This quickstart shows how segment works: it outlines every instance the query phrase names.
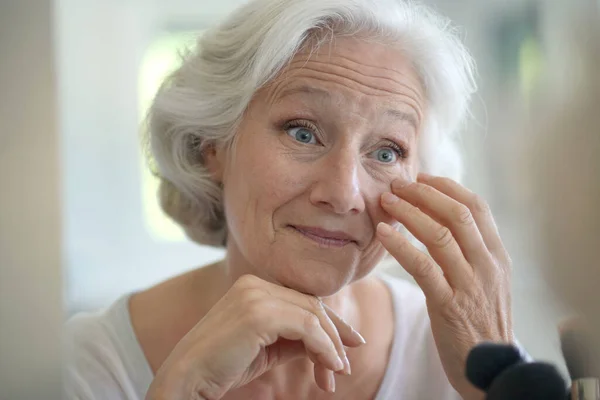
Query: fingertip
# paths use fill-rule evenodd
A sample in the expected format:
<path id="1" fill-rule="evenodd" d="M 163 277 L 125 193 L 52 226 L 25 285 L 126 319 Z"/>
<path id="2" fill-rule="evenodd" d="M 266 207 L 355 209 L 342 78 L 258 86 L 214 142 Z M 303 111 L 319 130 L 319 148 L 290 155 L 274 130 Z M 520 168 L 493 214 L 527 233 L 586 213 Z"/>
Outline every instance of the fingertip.
<path id="1" fill-rule="evenodd" d="M 323 391 L 331 393 L 335 393 L 335 372 L 329 369 L 321 364 L 315 364 L 314 369 L 314 373 L 315 381 L 318 387 L 320 387 Z"/>
<path id="2" fill-rule="evenodd" d="M 393 204 L 398 202 L 399 201 L 399 197 L 394 194 L 390 192 L 384 192 L 381 197 L 382 206 L 383 205 L 393 205 Z"/>
<path id="3" fill-rule="evenodd" d="M 355 332 L 358 339 L 360 343 L 360 345 L 362 345 L 366 344 L 366 341 L 362 335 L 358 332 L 354 330 L 354 332 Z"/>
<path id="4" fill-rule="evenodd" d="M 350 337 L 352 344 L 351 342 L 349 347 L 358 347 L 362 345 L 366 344 L 366 341 L 362 335 L 356 330 L 352 327 L 350 327 L 351 333 Z"/>
<path id="5" fill-rule="evenodd" d="M 417 176 L 417 181 L 421 181 L 430 180 L 434 178 L 434 176 L 423 172 L 420 172 Z"/>
<path id="6" fill-rule="evenodd" d="M 378 234 L 382 237 L 390 237 L 393 233 L 394 231 L 392 227 L 388 224 L 384 222 L 379 222 L 376 229 Z"/>
<path id="7" fill-rule="evenodd" d="M 400 191 L 400 190 L 409 185 L 412 181 L 408 179 L 404 178 L 397 178 L 392 181 L 391 186 L 392 190 Z"/>
<path id="8" fill-rule="evenodd" d="M 327 378 L 328 378 L 327 387 L 327 391 L 331 393 L 335 393 L 336 386 L 335 379 L 335 375 L 332 371 L 328 371 Z"/>

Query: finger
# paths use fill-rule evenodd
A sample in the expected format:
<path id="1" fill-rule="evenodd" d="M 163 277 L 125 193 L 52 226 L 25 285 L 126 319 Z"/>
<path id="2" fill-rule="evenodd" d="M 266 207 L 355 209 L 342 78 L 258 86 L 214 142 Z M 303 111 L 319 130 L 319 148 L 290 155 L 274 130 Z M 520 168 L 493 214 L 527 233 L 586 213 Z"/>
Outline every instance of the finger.
<path id="1" fill-rule="evenodd" d="M 347 375 L 343 369 L 337 371 L 333 371 L 330 369 L 319 360 L 319 358 L 318 354 L 305 350 L 305 355 L 308 355 L 309 359 L 314 363 L 312 364 L 318 364 L 322 365 L 322 367 L 331 371 L 336 374 L 343 375 Z"/>
<path id="2" fill-rule="evenodd" d="M 441 271 L 437 266 L 433 259 L 413 246 L 405 236 L 396 231 L 388 224 L 380 222 L 377 227 L 377 237 L 385 248 L 414 279 L 423 291 L 427 299 L 432 302 L 439 304 L 444 304 L 453 296 L 453 291 L 451 287 Z"/>
<path id="3" fill-rule="evenodd" d="M 342 340 L 338 331 L 335 325 L 328 315 L 321 300 L 312 296 L 303 296 L 307 297 L 304 300 L 307 311 L 311 312 L 319 318 L 321 325 L 325 332 L 328 334 L 335 346 L 339 356 L 344 365 L 343 372 L 348 375 L 350 374 L 350 366 Z"/>
<path id="4" fill-rule="evenodd" d="M 485 244 L 481 234 L 469 208 L 456 200 L 439 191 L 435 188 L 423 183 L 413 183 L 405 184 L 402 180 L 397 180 L 392 183 L 392 190 L 395 194 L 409 202 L 413 205 L 450 230 L 462 251 L 465 258 L 471 265 L 476 264 L 480 264 L 489 260 L 489 250 Z"/>
<path id="5" fill-rule="evenodd" d="M 306 357 L 308 353 L 302 341 L 294 341 L 285 339 L 281 339 L 272 345 L 266 347 L 267 357 L 266 356 L 267 363 L 264 368 L 267 371 L 274 367 L 291 361 L 299 358 Z M 317 359 L 316 354 L 314 359 Z"/>
<path id="6" fill-rule="evenodd" d="M 347 341 L 347 346 L 357 346 L 364 340 L 358 333 L 343 320 L 339 319 L 338 326 L 336 326 L 325 309 L 323 302 L 318 298 L 300 293 L 294 290 L 269 283 L 265 288 L 271 296 L 284 300 L 303 308 L 317 316 L 325 332 L 329 335 L 337 350 L 340 358 L 344 364 L 344 369 L 346 374 L 350 374 L 350 367 L 344 346 Z M 343 340 L 340 334 L 339 329 L 343 331 L 345 340 Z"/>
<path id="7" fill-rule="evenodd" d="M 331 382 L 329 376 L 334 373 L 318 360 L 319 359 L 318 355 L 310 351 L 306 351 L 306 352 L 313 363 L 314 375 L 316 384 L 324 391 L 331 392 L 335 390 L 335 387 L 331 388 Z"/>
<path id="8" fill-rule="evenodd" d="M 345 346 L 352 347 L 357 347 L 367 343 L 365 340 L 359 332 L 358 332 L 332 309 L 327 305 L 323 302 L 323 307 L 331 320 L 337 329 L 340 336 Z"/>
<path id="9" fill-rule="evenodd" d="M 316 297 L 303 294 L 295 290 L 280 286 L 263 280 L 261 284 L 261 289 L 265 290 L 270 295 L 280 299 L 283 299 L 310 311 L 316 308 L 323 307 L 328 315 L 332 320 L 338 331 L 345 346 L 352 347 L 356 347 L 366 343 L 363 337 L 347 322 L 338 316 L 335 312 L 331 313 L 326 310 L 332 310 L 321 302 L 318 304 L 314 302 Z"/>
<path id="10" fill-rule="evenodd" d="M 470 283 L 473 275 L 473 269 L 465 258 L 461 249 L 458 245 L 451 232 L 447 227 L 443 226 L 427 215 L 422 211 L 407 201 L 391 193 L 387 192 L 382 195 L 382 206 L 385 211 L 405 226 L 413 235 L 418 240 L 426 246 L 433 258 L 442 269 L 451 286 L 456 287 Z"/>
<path id="11" fill-rule="evenodd" d="M 269 298 L 268 303 L 261 305 L 262 317 L 258 318 L 256 329 L 260 337 L 262 332 L 266 333 L 267 339 L 263 345 L 267 346 L 273 344 L 280 338 L 291 340 L 298 340 L 303 342 L 307 352 L 316 353 L 317 359 L 312 362 L 321 363 L 333 371 L 339 371 L 344 369 L 344 364 L 334 343 L 327 332 L 323 328 L 319 319 L 315 314 L 293 304 L 276 298 Z"/>
<path id="12" fill-rule="evenodd" d="M 489 205 L 479 196 L 458 183 L 448 178 L 436 177 L 425 174 L 420 174 L 418 180 L 429 185 L 449 197 L 468 207 L 486 245 L 489 251 L 494 255 L 498 257 L 503 256 L 508 259 L 508 255 L 500 236 L 497 226 L 490 209 Z"/>
<path id="13" fill-rule="evenodd" d="M 330 370 L 326 368 L 321 364 L 314 364 L 314 373 L 316 384 L 324 390 L 331 393 L 335 392 L 335 378 L 334 373 Z"/>

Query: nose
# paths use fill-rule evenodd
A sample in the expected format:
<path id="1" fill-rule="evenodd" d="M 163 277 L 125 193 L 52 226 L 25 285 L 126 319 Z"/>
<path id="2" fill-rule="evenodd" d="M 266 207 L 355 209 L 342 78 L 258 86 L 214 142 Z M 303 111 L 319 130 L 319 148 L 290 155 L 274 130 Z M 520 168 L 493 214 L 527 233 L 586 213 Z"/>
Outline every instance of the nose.
<path id="1" fill-rule="evenodd" d="M 361 188 L 359 176 L 361 169 L 359 157 L 347 151 L 340 150 L 337 154 L 329 154 L 321 165 L 317 171 L 317 178 L 310 193 L 310 200 L 313 205 L 326 209 L 331 212 L 338 214 L 356 214 L 365 210 L 365 204 Z"/>

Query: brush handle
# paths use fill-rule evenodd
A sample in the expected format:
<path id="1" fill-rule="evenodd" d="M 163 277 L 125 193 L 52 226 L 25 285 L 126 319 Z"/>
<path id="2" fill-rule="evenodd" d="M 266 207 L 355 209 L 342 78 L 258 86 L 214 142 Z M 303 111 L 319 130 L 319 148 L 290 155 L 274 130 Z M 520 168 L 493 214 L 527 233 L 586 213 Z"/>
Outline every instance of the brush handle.
<path id="1" fill-rule="evenodd" d="M 571 400 L 600 400 L 600 384 L 598 378 L 581 378 L 573 381 L 571 388 Z"/>

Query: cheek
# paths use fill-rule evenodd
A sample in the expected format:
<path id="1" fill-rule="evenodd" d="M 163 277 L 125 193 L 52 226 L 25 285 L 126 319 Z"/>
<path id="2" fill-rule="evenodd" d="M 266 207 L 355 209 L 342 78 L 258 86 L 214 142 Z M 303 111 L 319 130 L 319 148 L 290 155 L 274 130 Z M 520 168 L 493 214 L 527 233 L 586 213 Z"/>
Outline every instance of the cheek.
<path id="1" fill-rule="evenodd" d="M 365 199 L 367 204 L 367 211 L 372 228 L 373 235 L 370 242 L 365 248 L 362 255 L 361 266 L 362 273 L 368 273 L 380 262 L 387 252 L 376 237 L 375 233 L 377 225 L 381 222 L 386 223 L 396 228 L 400 228 L 400 223 L 390 215 L 384 211 L 381 205 L 381 194 L 391 191 L 391 184 L 394 179 L 400 178 L 408 180 L 416 180 L 418 162 L 412 161 L 406 163 L 399 168 L 395 168 L 393 172 L 388 172 L 379 179 L 371 179 L 366 181 Z"/>
<path id="2" fill-rule="evenodd" d="M 385 190 L 389 190 L 389 184 L 388 184 L 373 193 L 367 200 L 367 206 L 366 211 L 369 215 L 368 222 L 371 226 L 368 228 L 372 233 L 370 240 L 362 250 L 356 276 L 357 279 L 363 277 L 372 271 L 383 258 L 387 252 L 376 236 L 376 227 L 379 222 L 384 222 L 394 226 L 398 224 L 391 216 L 384 211 L 380 204 L 380 196 Z"/>
<path id="3" fill-rule="evenodd" d="M 258 136 L 256 140 L 239 142 L 235 158 L 230 164 L 226 172 L 225 191 L 225 211 L 227 216 L 230 232 L 240 247 L 246 248 L 251 251 L 250 247 L 255 247 L 256 251 L 273 241 L 273 216 L 278 209 L 302 193 L 308 180 L 304 169 L 297 168 L 293 162 L 287 159 L 286 155 L 276 150 L 272 143 L 261 144 Z"/>
<path id="4" fill-rule="evenodd" d="M 369 274 L 381 261 L 386 254 L 386 251 L 379 241 L 375 240 L 363 251 L 360 264 L 356 274 L 355 279 L 359 279 Z"/>

